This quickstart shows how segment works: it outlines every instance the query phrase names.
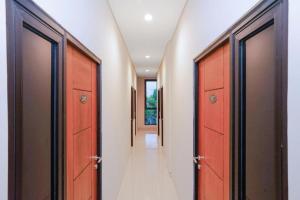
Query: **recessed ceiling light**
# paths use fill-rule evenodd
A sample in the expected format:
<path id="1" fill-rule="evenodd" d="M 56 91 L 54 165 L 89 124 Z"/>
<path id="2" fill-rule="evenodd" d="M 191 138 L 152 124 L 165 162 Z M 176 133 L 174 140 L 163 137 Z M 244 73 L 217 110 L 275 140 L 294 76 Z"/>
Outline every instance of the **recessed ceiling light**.
<path id="1" fill-rule="evenodd" d="M 146 69 L 145 72 L 150 72 L 150 69 Z"/>
<path id="2" fill-rule="evenodd" d="M 149 22 L 153 20 L 153 16 L 152 15 L 148 13 L 148 14 L 145 15 L 144 18 L 145 21 Z"/>
<path id="3" fill-rule="evenodd" d="M 145 58 L 148 59 L 152 56 L 149 55 L 146 55 Z"/>

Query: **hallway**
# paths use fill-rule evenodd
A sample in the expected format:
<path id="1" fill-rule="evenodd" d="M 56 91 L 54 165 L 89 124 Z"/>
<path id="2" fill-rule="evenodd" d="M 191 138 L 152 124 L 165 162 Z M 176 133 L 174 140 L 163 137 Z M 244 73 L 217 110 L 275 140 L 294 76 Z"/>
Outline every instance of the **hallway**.
<path id="1" fill-rule="evenodd" d="M 300 58 L 299 53 L 300 37 L 300 0 L 92 0 L 5 0 L 0 2 L 0 200 L 246 200 L 300 200 L 299 146 L 300 142 L 300 81 Z"/>
<path id="2" fill-rule="evenodd" d="M 156 133 L 148 132 L 139 132 L 137 133 L 135 146 L 132 150 L 127 166 L 124 178 L 123 179 L 121 188 L 120 192 L 118 196 L 118 200 L 176 200 L 178 199 L 174 184 L 167 169 L 165 157 L 159 145 L 158 138 Z"/>

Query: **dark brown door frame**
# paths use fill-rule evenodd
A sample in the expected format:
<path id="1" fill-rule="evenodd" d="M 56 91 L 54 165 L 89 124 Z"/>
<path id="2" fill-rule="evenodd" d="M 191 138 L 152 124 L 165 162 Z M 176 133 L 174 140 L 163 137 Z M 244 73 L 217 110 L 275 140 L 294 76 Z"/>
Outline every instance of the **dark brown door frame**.
<path id="1" fill-rule="evenodd" d="M 158 117 L 157 115 L 158 119 L 157 128 L 158 132 L 157 130 L 158 136 L 160 136 L 160 126 L 161 112 L 161 106 L 160 101 L 161 103 L 160 97 L 161 99 L 160 93 L 161 89 L 158 89 Z"/>
<path id="2" fill-rule="evenodd" d="M 241 71 L 244 65 L 244 56 L 241 51 L 244 41 L 269 27 L 274 26 L 276 55 L 276 74 L 280 74 L 280 76 L 276 77 L 276 93 L 279 94 L 276 98 L 276 119 L 276 136 L 281 145 L 280 154 L 281 167 L 279 176 L 280 182 L 280 190 L 279 188 L 280 199 L 287 200 L 288 198 L 287 146 L 287 67 L 287 26 L 288 20 L 286 15 L 287 11 L 284 4 L 279 1 L 271 5 L 254 19 L 247 24 L 237 28 L 232 35 L 232 52 L 233 58 L 232 62 L 233 68 L 233 76 L 234 82 L 233 86 L 234 90 L 233 101 L 234 116 L 233 121 L 233 131 L 234 149 L 233 151 L 235 164 L 233 162 L 234 174 L 234 194 L 235 199 L 245 199 L 245 166 L 244 161 L 245 157 L 244 153 L 245 149 L 243 135 L 245 135 L 244 122 L 245 110 L 245 103 L 243 99 L 245 94 L 246 89 L 244 85 L 244 78 Z"/>
<path id="3" fill-rule="evenodd" d="M 134 129 L 133 125 L 134 127 L 133 123 L 135 116 L 135 105 L 133 104 L 135 104 L 134 100 L 135 102 L 134 98 L 135 94 L 134 96 L 134 89 L 135 88 L 131 87 L 131 123 L 130 121 L 131 127 L 131 147 L 133 147 L 133 142 L 134 144 L 133 140 L 133 136 L 134 135 L 133 133 Z"/>
<path id="4" fill-rule="evenodd" d="M 55 96 L 54 100 L 55 104 L 53 111 L 52 126 L 52 134 L 54 134 L 56 139 L 53 140 L 52 145 L 52 153 L 53 155 L 51 167 L 53 171 L 52 173 L 51 194 L 54 199 L 62 199 L 63 177 L 63 131 L 64 133 L 63 126 L 63 81 L 63 33 L 61 29 L 55 30 L 46 23 L 42 21 L 23 6 L 22 1 L 6 1 L 7 16 L 7 43 L 8 63 L 7 67 L 8 73 L 8 120 L 9 126 L 8 139 L 9 137 L 8 146 L 9 146 L 8 153 L 8 170 L 8 200 L 15 200 L 20 195 L 17 190 L 17 186 L 20 182 L 20 178 L 16 174 L 17 170 L 19 170 L 18 162 L 20 159 L 20 154 L 17 144 L 20 143 L 20 138 L 17 136 L 22 125 L 20 120 L 21 118 L 20 108 L 22 95 L 19 91 L 21 86 L 20 79 L 21 75 L 17 69 L 21 67 L 20 63 L 22 58 L 19 46 L 22 27 L 26 27 L 52 43 L 54 43 L 57 49 L 56 58 L 53 58 L 56 72 L 53 78 L 55 86 L 52 91 Z M 27 1 L 25 5 L 32 6 L 31 2 Z"/>
<path id="5" fill-rule="evenodd" d="M 288 48 L 288 0 L 266 0 L 261 2 L 252 9 L 219 37 L 194 59 L 194 128 L 193 132 L 194 140 L 194 156 L 198 155 L 198 132 L 199 128 L 198 121 L 198 109 L 199 107 L 198 102 L 199 89 L 198 85 L 199 81 L 198 72 L 198 62 L 216 48 L 220 46 L 228 40 L 230 40 L 231 48 L 231 123 L 231 145 L 231 164 L 230 171 L 231 169 L 230 186 L 230 199 L 239 200 L 244 200 L 239 198 L 239 190 L 237 164 L 236 154 L 238 153 L 238 143 L 236 143 L 237 132 L 235 130 L 237 124 L 239 119 L 236 115 L 236 101 L 237 93 L 235 92 L 237 81 L 235 78 L 236 69 L 235 62 L 236 57 L 235 54 L 235 39 L 234 35 L 237 34 L 250 24 L 253 23 L 267 12 L 276 6 L 280 7 L 280 15 L 276 16 L 278 21 L 280 19 L 281 26 L 280 33 L 281 39 L 280 44 L 281 48 L 281 52 L 282 78 L 282 94 L 281 98 L 282 120 L 281 130 L 282 129 L 281 141 L 283 145 L 282 152 L 282 200 L 288 200 L 288 174 L 287 141 L 287 72 L 288 64 L 287 60 Z M 198 196 L 198 184 L 197 180 L 198 174 L 197 166 L 194 164 L 194 200 L 197 200 Z"/>
<path id="6" fill-rule="evenodd" d="M 164 146 L 164 111 L 163 113 L 164 106 L 162 105 L 164 105 L 163 101 L 164 103 L 163 93 L 164 89 L 163 91 L 163 87 L 161 87 L 160 92 L 160 111 L 161 125 L 160 123 L 161 129 L 161 146 Z"/>
<path id="7" fill-rule="evenodd" d="M 137 117 L 136 119 L 137 113 L 137 92 L 135 88 L 134 90 L 134 112 L 135 126 L 135 136 L 137 133 Z"/>
<path id="8" fill-rule="evenodd" d="M 56 93 L 57 97 L 57 105 L 55 122 L 57 120 L 57 138 L 58 142 L 54 144 L 57 148 L 56 158 L 57 162 L 57 168 L 54 169 L 56 175 L 54 178 L 56 186 L 54 191 L 56 195 L 54 199 L 63 200 L 66 194 L 65 187 L 65 162 L 64 158 L 65 146 L 65 123 L 66 125 L 65 116 L 65 78 L 64 69 L 66 62 L 66 51 L 67 43 L 69 43 L 81 50 L 85 54 L 94 60 L 97 64 L 98 106 L 97 104 L 98 110 L 97 114 L 98 118 L 98 152 L 101 157 L 102 155 L 102 109 L 102 91 L 101 87 L 102 83 L 101 60 L 66 30 L 62 27 L 38 6 L 34 2 L 26 0 L 6 0 L 7 30 L 7 51 L 8 63 L 7 67 L 8 75 L 8 139 L 9 137 L 8 146 L 8 163 L 9 167 L 8 176 L 8 200 L 16 200 L 16 184 L 19 180 L 15 175 L 17 165 L 16 163 L 18 159 L 16 152 L 15 140 L 16 130 L 18 129 L 18 125 L 15 120 L 19 113 L 16 113 L 16 108 L 19 104 L 18 96 L 16 92 L 16 85 L 17 77 L 15 73 L 20 57 L 16 57 L 15 53 L 17 49 L 18 39 L 16 38 L 16 34 L 19 30 L 16 23 L 16 16 L 26 16 L 22 18 L 25 23 L 44 36 L 56 43 L 58 48 L 57 61 L 57 75 L 56 79 L 57 89 Z M 102 200 L 102 162 L 99 167 L 98 176 L 98 180 L 99 184 L 98 188 L 98 199 Z"/>

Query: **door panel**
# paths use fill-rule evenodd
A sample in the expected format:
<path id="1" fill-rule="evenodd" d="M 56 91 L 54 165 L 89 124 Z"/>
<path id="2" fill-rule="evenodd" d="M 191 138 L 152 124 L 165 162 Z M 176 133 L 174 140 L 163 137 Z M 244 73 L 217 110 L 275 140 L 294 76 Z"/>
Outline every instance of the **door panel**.
<path id="1" fill-rule="evenodd" d="M 214 52 L 208 57 L 203 61 L 203 63 L 205 66 L 205 71 L 204 69 L 205 77 L 205 90 L 209 90 L 223 88 L 224 80 L 224 68 L 223 64 L 224 62 L 224 58 L 223 49 L 221 48 L 219 49 L 218 49 Z"/>
<path id="2" fill-rule="evenodd" d="M 98 143 L 99 137 L 98 126 L 98 97 L 97 90 L 98 86 L 97 75 L 97 66 L 95 62 L 84 55 L 76 48 L 68 44 L 67 49 L 67 129 L 67 200 L 96 200 L 98 195 L 97 188 L 100 187 L 98 180 L 98 176 L 100 168 L 100 163 L 97 163 L 97 160 L 95 156 L 99 156 L 98 151 L 99 148 Z"/>
<path id="3" fill-rule="evenodd" d="M 86 167 L 86 166 L 90 164 L 91 160 L 90 158 L 91 154 L 91 144 L 92 140 L 91 135 L 91 129 L 89 128 L 79 133 L 74 136 L 74 178 L 76 178 Z"/>
<path id="4" fill-rule="evenodd" d="M 206 91 L 204 95 L 205 95 L 204 106 L 205 114 L 204 119 L 205 127 L 212 129 L 220 133 L 223 133 L 224 120 L 223 109 L 224 104 L 223 89 L 219 89 L 221 90 Z"/>
<path id="5" fill-rule="evenodd" d="M 224 143 L 223 139 L 224 135 L 216 132 L 209 129 L 205 128 L 205 153 L 206 163 L 214 172 L 218 176 L 223 179 L 224 161 L 224 153 L 223 155 L 224 147 Z"/>
<path id="6" fill-rule="evenodd" d="M 92 199 L 92 181 L 91 183 L 92 176 L 92 172 L 91 165 L 89 165 L 82 173 L 81 175 L 77 177 L 74 181 L 74 200 L 88 200 Z"/>
<path id="7" fill-rule="evenodd" d="M 223 192 L 224 188 L 223 184 L 223 180 L 218 177 L 209 167 L 205 167 L 205 184 L 204 188 L 205 193 L 204 194 L 205 198 L 203 199 L 208 200 L 223 200 L 224 198 L 224 194 Z"/>
<path id="8" fill-rule="evenodd" d="M 91 63 L 89 58 L 88 58 L 80 52 L 78 51 L 73 51 L 72 61 L 73 71 L 73 87 L 77 89 L 89 91 L 91 91 L 92 85 L 91 79 L 92 73 L 92 68 Z"/>
<path id="9" fill-rule="evenodd" d="M 229 83 L 230 52 L 229 43 L 226 43 L 219 47 L 199 62 L 198 69 L 199 84 L 198 99 L 198 121 L 197 150 L 198 154 L 196 158 L 198 193 L 197 199 L 202 200 L 229 200 L 229 156 L 230 158 L 229 151 L 229 119 L 230 115 L 229 111 L 230 105 L 229 100 L 230 94 Z"/>

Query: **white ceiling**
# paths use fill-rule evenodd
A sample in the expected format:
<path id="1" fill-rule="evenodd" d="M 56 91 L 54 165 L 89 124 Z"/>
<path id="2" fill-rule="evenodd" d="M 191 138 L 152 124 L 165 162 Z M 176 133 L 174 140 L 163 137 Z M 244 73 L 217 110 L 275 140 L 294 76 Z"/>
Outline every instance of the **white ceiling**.
<path id="1" fill-rule="evenodd" d="M 179 18 L 186 2 L 186 0 L 108 0 L 111 6 L 112 10 L 129 50 L 132 59 L 136 68 L 138 76 L 148 77 L 152 77 L 156 75 L 159 66 L 163 55 L 166 44 L 170 40 L 175 29 Z M 153 20 L 150 22 L 145 22 L 144 17 L 148 12 L 153 16 Z M 150 59 L 145 58 L 146 55 L 151 55 Z M 150 72 L 146 72 L 145 69 L 150 69 Z"/>

